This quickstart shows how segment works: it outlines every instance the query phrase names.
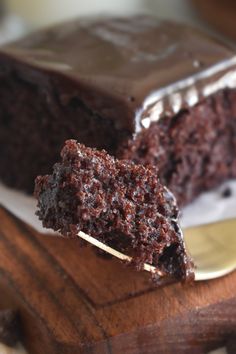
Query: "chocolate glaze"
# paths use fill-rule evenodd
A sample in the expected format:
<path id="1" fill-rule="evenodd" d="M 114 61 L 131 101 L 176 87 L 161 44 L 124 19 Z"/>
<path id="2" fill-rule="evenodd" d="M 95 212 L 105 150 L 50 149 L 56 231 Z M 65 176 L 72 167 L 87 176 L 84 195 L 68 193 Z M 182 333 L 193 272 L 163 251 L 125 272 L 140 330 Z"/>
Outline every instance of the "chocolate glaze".
<path id="1" fill-rule="evenodd" d="M 217 41 L 189 27 L 168 21 L 161 21 L 145 16 L 136 16 L 131 18 L 101 19 L 83 19 L 65 23 L 31 35 L 21 41 L 2 47 L 1 54 L 15 62 L 16 68 L 21 63 L 28 68 L 24 72 L 24 80 L 27 74 L 28 80 L 35 79 L 34 68 L 42 68 L 37 78 L 39 84 L 48 80 L 54 80 L 58 75 L 62 75 L 73 80 L 80 89 L 80 95 L 85 104 L 95 112 L 107 118 L 113 119 L 118 127 L 127 129 L 134 134 L 143 128 L 148 128 L 151 122 L 155 121 L 164 116 L 178 113 L 183 107 L 196 105 L 203 97 L 208 96 L 225 87 L 236 87 L 236 57 L 233 51 Z M 30 72 L 29 66 L 33 67 Z"/>

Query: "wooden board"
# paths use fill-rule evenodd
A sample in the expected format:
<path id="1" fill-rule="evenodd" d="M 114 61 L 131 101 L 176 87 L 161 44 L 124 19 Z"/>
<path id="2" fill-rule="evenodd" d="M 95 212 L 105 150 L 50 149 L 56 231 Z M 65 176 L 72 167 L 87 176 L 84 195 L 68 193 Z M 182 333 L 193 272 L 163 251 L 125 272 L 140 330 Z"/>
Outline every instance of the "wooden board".
<path id="1" fill-rule="evenodd" d="M 24 343 L 31 354 L 65 354 L 88 353 L 123 354 L 190 353 L 203 353 L 224 344 L 228 338 L 234 338 L 236 334 L 236 271 L 223 279 L 189 285 L 173 284 L 157 289 L 152 286 L 147 273 L 138 273 L 126 267 L 114 259 L 105 259 L 98 255 L 89 247 L 81 248 L 78 241 L 40 235 L 4 210 L 0 208 L 0 308 L 12 307 L 19 309 L 22 319 Z"/>

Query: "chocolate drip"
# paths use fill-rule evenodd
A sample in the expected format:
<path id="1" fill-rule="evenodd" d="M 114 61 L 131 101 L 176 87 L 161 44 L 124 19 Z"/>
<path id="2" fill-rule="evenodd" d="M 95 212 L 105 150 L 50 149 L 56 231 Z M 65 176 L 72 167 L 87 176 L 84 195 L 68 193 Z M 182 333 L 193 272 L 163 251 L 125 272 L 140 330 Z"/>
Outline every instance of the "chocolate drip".
<path id="1" fill-rule="evenodd" d="M 28 81 L 34 73 L 34 67 L 43 69 L 38 76 L 39 85 L 49 74 L 49 80 L 55 80 L 58 75 L 69 77 L 76 83 L 77 91 L 70 94 L 79 95 L 81 100 L 95 112 L 106 118 L 114 120 L 116 127 L 126 129 L 134 134 L 164 116 L 176 114 L 183 108 L 195 105 L 204 97 L 208 96 L 226 87 L 236 87 L 236 57 L 234 51 L 198 31 L 183 25 L 167 21 L 160 21 L 147 16 L 136 16 L 130 18 L 96 19 L 83 19 L 59 25 L 31 35 L 19 42 L 6 46 L 1 50 L 7 57 L 32 67 L 32 71 L 27 71 Z"/>

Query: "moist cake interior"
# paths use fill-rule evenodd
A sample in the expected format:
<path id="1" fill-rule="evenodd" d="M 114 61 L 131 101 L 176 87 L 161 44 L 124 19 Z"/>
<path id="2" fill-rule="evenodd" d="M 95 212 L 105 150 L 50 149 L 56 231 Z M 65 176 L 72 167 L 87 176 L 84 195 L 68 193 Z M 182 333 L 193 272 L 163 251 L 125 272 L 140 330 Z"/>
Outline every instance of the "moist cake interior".
<path id="1" fill-rule="evenodd" d="M 180 280 L 192 279 L 193 274 L 191 261 L 186 252 L 182 235 L 177 221 L 178 213 L 176 201 L 171 192 L 159 182 L 157 176 L 158 172 L 155 167 L 146 167 L 127 161 L 116 160 L 105 152 L 89 148 L 72 140 L 66 142 L 61 154 L 61 162 L 54 165 L 53 174 L 37 177 L 35 193 L 38 200 L 38 209 L 37 214 L 45 227 L 54 229 L 69 237 L 78 237 L 78 232 L 82 231 L 112 247 L 133 257 L 133 265 L 138 269 L 142 269 L 145 262 L 155 266 L 158 272 L 154 275 L 158 281 L 160 273 L 165 277 Z"/>

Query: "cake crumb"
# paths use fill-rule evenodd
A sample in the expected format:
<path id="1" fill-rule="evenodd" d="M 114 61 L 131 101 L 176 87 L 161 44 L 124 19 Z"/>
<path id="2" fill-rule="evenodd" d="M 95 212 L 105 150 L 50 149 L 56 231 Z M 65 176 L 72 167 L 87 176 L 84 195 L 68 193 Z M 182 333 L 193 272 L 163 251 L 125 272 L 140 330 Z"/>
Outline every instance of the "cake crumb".
<path id="1" fill-rule="evenodd" d="M 232 191 L 230 187 L 226 187 L 222 192 L 222 198 L 228 198 L 232 196 Z"/>

